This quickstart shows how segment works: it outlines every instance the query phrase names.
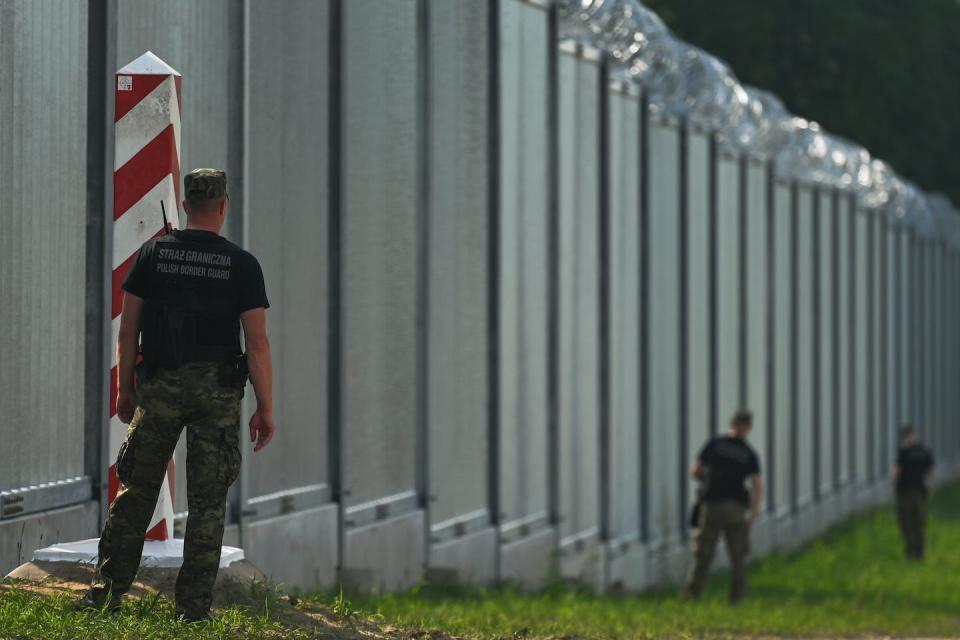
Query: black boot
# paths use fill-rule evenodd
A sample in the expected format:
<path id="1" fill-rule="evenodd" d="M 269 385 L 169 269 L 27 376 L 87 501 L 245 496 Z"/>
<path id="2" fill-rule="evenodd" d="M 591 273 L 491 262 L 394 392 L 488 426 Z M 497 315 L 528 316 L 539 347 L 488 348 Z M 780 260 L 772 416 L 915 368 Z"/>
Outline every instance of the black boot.
<path id="1" fill-rule="evenodd" d="M 73 611 L 98 611 L 106 609 L 110 613 L 115 614 L 119 612 L 121 608 L 121 596 L 113 595 L 110 591 L 98 588 L 89 589 L 81 598 L 73 601 L 72 605 Z"/>

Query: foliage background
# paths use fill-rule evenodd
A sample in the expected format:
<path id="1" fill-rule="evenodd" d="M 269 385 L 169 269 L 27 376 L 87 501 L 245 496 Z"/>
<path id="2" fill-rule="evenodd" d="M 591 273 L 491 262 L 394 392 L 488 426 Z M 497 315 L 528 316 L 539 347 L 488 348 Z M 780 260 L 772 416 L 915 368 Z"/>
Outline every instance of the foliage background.
<path id="1" fill-rule="evenodd" d="M 960 190 L 956 160 L 960 129 L 960 0 L 642 0 L 647 7 L 659 14 L 677 35 L 727 61 L 742 82 L 775 92 L 794 114 L 817 121 L 832 132 L 863 144 L 873 155 L 891 163 L 898 172 L 929 191 L 941 191 L 960 204 Z"/>

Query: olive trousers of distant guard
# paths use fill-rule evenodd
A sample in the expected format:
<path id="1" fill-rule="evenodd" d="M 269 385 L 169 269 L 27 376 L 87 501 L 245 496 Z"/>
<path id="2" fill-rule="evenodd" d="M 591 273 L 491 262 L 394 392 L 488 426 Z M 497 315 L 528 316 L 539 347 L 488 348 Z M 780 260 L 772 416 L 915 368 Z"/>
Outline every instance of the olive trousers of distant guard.
<path id="1" fill-rule="evenodd" d="M 746 565 L 750 547 L 747 509 L 740 501 L 720 501 L 718 502 L 705 502 L 700 509 L 700 524 L 695 534 L 693 549 L 693 560 L 686 589 L 687 595 L 692 598 L 698 598 L 702 595 L 708 579 L 718 540 L 722 534 L 725 539 L 731 566 L 731 579 L 729 596 L 731 603 L 737 603 L 745 596 L 747 587 Z"/>
<path id="2" fill-rule="evenodd" d="M 190 618 L 201 618 L 209 613 L 221 552 L 227 492 L 240 471 L 239 424 L 242 389 L 221 385 L 217 363 L 192 363 L 174 370 L 160 370 L 137 389 L 137 408 L 118 457 L 116 470 L 121 486 L 110 510 L 99 544 L 98 574 L 93 590 L 102 595 L 108 590 L 119 596 L 129 589 L 139 569 L 145 536 L 170 459 L 183 428 L 187 428 L 187 455 L 186 464 L 188 512 L 184 544 L 184 560 L 176 584 L 176 603 L 178 612 Z"/>
<path id="3" fill-rule="evenodd" d="M 896 492 L 896 503 L 898 520 L 904 542 L 904 550 L 907 558 L 917 560 L 923 560 L 925 548 L 925 535 L 927 495 L 923 489 L 903 489 Z"/>

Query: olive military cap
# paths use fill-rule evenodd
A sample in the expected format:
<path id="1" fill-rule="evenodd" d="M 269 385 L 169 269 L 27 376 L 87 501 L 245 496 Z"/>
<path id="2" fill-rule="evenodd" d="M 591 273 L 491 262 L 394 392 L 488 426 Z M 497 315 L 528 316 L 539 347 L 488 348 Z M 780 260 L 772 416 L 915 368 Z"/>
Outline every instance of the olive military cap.
<path id="1" fill-rule="evenodd" d="M 226 181 L 227 181 L 225 172 L 217 169 L 207 168 L 199 168 L 191 171 L 184 176 L 184 189 L 186 200 L 201 200 L 221 198 L 227 196 Z"/>

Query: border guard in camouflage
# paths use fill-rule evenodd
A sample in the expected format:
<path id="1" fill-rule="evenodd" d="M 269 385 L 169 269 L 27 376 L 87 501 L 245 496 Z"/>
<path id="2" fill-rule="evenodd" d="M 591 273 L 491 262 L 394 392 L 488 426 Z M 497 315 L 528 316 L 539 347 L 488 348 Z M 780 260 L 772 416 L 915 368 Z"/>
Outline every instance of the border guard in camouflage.
<path id="1" fill-rule="evenodd" d="M 100 540 L 97 577 L 90 591 L 77 603 L 77 607 L 120 609 L 120 597 L 129 589 L 138 571 L 146 532 L 170 458 L 183 428 L 187 428 L 187 478 L 188 512 L 184 545 L 184 561 L 176 583 L 176 611 L 187 621 L 208 620 L 221 549 L 227 492 L 240 470 L 239 426 L 241 401 L 248 376 L 252 380 L 258 407 L 248 427 L 257 452 L 271 440 L 275 429 L 272 407 L 272 366 L 264 312 L 269 307 L 261 267 L 254 256 L 219 235 L 225 220 L 228 201 L 226 173 L 215 169 L 197 169 L 184 176 L 184 206 L 188 226 L 145 242 L 126 280 L 117 348 L 118 374 L 117 415 L 130 426 L 115 465 L 121 487 L 111 506 Z M 246 354 L 241 350 L 240 327 L 243 331 Z M 137 365 L 139 344 L 142 359 Z"/>
<path id="2" fill-rule="evenodd" d="M 699 599 L 704 591 L 718 541 L 721 536 L 725 537 L 731 566 L 731 577 L 729 597 L 731 604 L 737 604 L 745 597 L 747 586 L 747 562 L 750 546 L 750 531 L 761 510 L 763 488 L 759 457 L 747 442 L 752 426 L 752 412 L 739 409 L 732 417 L 728 434 L 711 439 L 700 452 L 691 470 L 691 476 L 704 482 L 693 548 L 693 556 L 685 592 L 689 599 Z M 751 487 L 748 492 L 745 485 L 749 479 Z"/>
<path id="3" fill-rule="evenodd" d="M 928 482 L 934 470 L 934 459 L 931 451 L 919 442 L 916 430 L 912 425 L 904 425 L 900 430 L 901 446 L 898 452 L 897 461 L 892 473 L 895 481 L 896 506 L 898 521 L 903 538 L 905 555 L 909 560 L 922 561 L 925 553 L 926 522 L 927 516 Z"/>

